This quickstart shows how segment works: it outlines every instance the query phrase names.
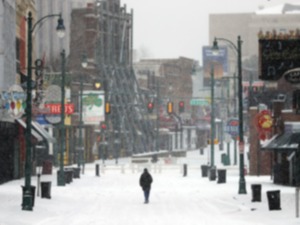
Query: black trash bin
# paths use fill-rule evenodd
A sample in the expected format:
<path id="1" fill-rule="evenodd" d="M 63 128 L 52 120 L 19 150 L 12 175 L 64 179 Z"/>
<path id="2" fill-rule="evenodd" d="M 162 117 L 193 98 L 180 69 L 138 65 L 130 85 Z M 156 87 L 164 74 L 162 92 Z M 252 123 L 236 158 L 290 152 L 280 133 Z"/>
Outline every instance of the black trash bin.
<path id="1" fill-rule="evenodd" d="M 41 198 L 46 198 L 51 199 L 51 182 L 41 182 Z"/>
<path id="2" fill-rule="evenodd" d="M 218 182 L 216 183 L 226 183 L 226 170 L 224 169 L 219 169 L 217 170 L 218 174 Z"/>
<path id="3" fill-rule="evenodd" d="M 65 178 L 65 183 L 70 184 L 73 180 L 73 169 L 67 168 L 64 170 Z"/>
<path id="4" fill-rule="evenodd" d="M 211 181 L 215 181 L 216 179 L 216 167 L 212 166 L 214 167 L 210 167 L 209 170 L 209 174 L 208 174 L 210 182 Z"/>
<path id="5" fill-rule="evenodd" d="M 252 193 L 252 202 L 261 202 L 261 185 L 259 184 L 253 184 L 251 185 Z"/>
<path id="6" fill-rule="evenodd" d="M 80 168 L 73 167 L 73 178 L 80 178 Z"/>
<path id="7" fill-rule="evenodd" d="M 35 198 L 35 191 L 36 187 L 34 186 L 30 186 L 30 191 L 32 198 L 32 208 L 34 206 Z M 25 186 L 22 186 L 22 193 L 24 197 L 25 194 Z M 22 202 L 22 207 L 24 204 L 24 202 Z"/>
<path id="8" fill-rule="evenodd" d="M 208 175 L 208 166 L 206 165 L 201 165 L 201 169 L 202 177 L 207 177 Z"/>
<path id="9" fill-rule="evenodd" d="M 269 210 L 281 210 L 280 203 L 280 190 L 277 190 L 273 191 L 267 191 L 267 196 L 268 200 Z"/>

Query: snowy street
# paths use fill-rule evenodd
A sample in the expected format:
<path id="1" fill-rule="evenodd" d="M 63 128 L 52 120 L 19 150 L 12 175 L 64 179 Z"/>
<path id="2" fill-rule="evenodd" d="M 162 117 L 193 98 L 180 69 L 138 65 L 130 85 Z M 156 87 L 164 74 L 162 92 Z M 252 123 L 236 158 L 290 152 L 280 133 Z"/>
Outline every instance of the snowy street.
<path id="1" fill-rule="evenodd" d="M 79 179 L 73 179 L 72 183 L 62 187 L 56 186 L 56 171 L 49 177 L 42 175 L 42 181 L 51 179 L 52 183 L 51 194 L 51 199 L 35 196 L 35 204 L 32 212 L 21 209 L 23 179 L 9 182 L 0 186 L 0 225 L 61 225 L 65 224 L 80 225 L 92 225 L 96 224 L 115 225 L 178 225 L 221 224 L 240 225 L 261 224 L 266 225 L 299 224 L 300 219 L 295 217 L 295 188 L 273 185 L 270 176 L 246 176 L 247 188 L 247 195 L 238 195 L 238 166 L 217 167 L 227 169 L 227 182 L 218 185 L 217 181 L 211 181 L 206 177 L 202 177 L 200 165 L 207 161 L 204 155 L 199 155 L 199 151 L 188 152 L 187 158 L 178 160 L 173 164 L 166 164 L 161 158 L 156 167 L 147 165 L 154 180 L 151 191 L 149 204 L 144 204 L 143 194 L 138 182 L 141 173 L 145 165 L 141 165 L 138 171 L 133 171 L 128 160 L 120 160 L 118 165 L 114 165 L 114 161 L 107 161 L 104 171 L 100 160 L 100 177 L 95 176 L 95 164 L 87 164 L 84 175 Z M 281 210 L 269 211 L 266 193 L 269 190 L 281 190 Z M 262 184 L 261 202 L 252 202 L 251 184 Z M 188 164 L 187 176 L 183 177 L 183 162 Z M 32 177 L 32 185 L 37 185 L 36 177 Z"/>

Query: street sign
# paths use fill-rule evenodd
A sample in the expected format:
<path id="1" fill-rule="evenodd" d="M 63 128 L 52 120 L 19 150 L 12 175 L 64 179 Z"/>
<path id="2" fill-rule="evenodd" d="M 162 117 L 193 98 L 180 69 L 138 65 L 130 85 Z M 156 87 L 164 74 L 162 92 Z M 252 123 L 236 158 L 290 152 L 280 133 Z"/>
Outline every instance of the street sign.
<path id="1" fill-rule="evenodd" d="M 226 124 L 225 131 L 225 132 L 229 134 L 233 137 L 237 137 L 239 132 L 238 127 L 239 129 L 239 123 L 238 119 L 234 118 L 232 118 L 228 120 Z"/>
<path id="2" fill-rule="evenodd" d="M 190 101 L 190 105 L 199 106 L 208 106 L 209 104 L 207 100 L 203 99 L 191 99 Z"/>

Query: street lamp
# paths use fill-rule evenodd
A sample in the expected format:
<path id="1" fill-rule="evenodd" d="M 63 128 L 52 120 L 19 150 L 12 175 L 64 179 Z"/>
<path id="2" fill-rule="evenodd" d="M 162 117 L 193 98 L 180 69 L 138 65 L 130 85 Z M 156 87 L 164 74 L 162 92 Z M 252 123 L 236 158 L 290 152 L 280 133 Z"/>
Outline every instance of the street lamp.
<path id="1" fill-rule="evenodd" d="M 82 119 L 83 109 L 83 82 L 82 75 L 81 73 L 80 80 L 80 105 L 79 122 L 79 149 L 80 149 L 78 153 L 78 168 L 80 168 L 80 163 L 82 166 L 82 174 L 84 174 L 84 148 L 82 140 L 82 136 L 83 123 Z M 83 55 L 82 58 L 81 65 L 83 68 L 87 68 L 88 64 L 86 55 Z"/>
<path id="2" fill-rule="evenodd" d="M 61 139 L 60 148 L 60 167 L 59 172 L 57 178 L 57 185 L 60 186 L 65 186 L 64 169 L 64 159 L 65 139 L 65 128 L 64 124 L 65 116 L 65 50 L 62 50 L 61 55 L 61 71 L 62 75 L 61 86 L 61 117 L 60 132 L 61 130 L 60 136 L 61 134 L 60 141 Z"/>
<path id="3" fill-rule="evenodd" d="M 211 152 L 211 161 L 210 165 L 212 170 L 214 170 L 214 148 L 215 130 L 215 115 L 214 98 L 214 66 L 212 62 L 211 67 L 211 122 L 211 138 L 210 142 Z"/>
<path id="4" fill-rule="evenodd" d="M 32 35 L 34 30 L 38 23 L 42 22 L 45 19 L 49 17 L 54 17 L 58 16 L 59 18 L 58 22 L 57 31 L 58 37 L 62 38 L 64 35 L 64 31 L 65 29 L 63 24 L 63 20 L 60 14 L 54 14 L 45 16 L 40 19 L 34 24 L 32 24 L 33 17 L 31 12 L 28 13 L 27 24 L 28 29 L 27 33 L 28 37 L 27 54 L 27 85 L 26 83 L 27 88 L 26 109 L 26 128 L 25 135 L 26 143 L 25 166 L 25 185 L 22 198 L 23 202 L 22 205 L 22 209 L 25 210 L 32 211 L 33 203 L 33 194 L 31 190 L 31 150 L 32 146 L 31 139 L 31 127 L 32 117 L 31 119 L 32 111 L 32 81 Z"/>
<path id="5" fill-rule="evenodd" d="M 213 48 L 214 50 L 218 50 L 218 40 L 227 42 L 228 43 L 235 49 L 237 53 L 238 73 L 238 90 L 239 110 L 239 163 L 240 169 L 239 189 L 238 193 L 241 194 L 246 194 L 246 183 L 244 173 L 244 141 L 243 120 L 243 112 L 242 91 L 242 66 L 241 53 L 241 49 L 242 41 L 240 36 L 238 36 L 237 39 L 237 45 L 234 44 L 234 43 L 227 39 L 223 38 L 215 38 L 213 44 Z"/>
<path id="6" fill-rule="evenodd" d="M 157 116 L 156 121 L 156 143 L 155 141 L 156 147 L 156 151 L 158 152 L 160 148 L 160 139 L 159 132 L 160 122 L 159 118 L 160 110 L 160 91 L 159 80 L 157 80 L 156 85 L 156 107 L 157 105 L 156 110 L 156 118 Z"/>

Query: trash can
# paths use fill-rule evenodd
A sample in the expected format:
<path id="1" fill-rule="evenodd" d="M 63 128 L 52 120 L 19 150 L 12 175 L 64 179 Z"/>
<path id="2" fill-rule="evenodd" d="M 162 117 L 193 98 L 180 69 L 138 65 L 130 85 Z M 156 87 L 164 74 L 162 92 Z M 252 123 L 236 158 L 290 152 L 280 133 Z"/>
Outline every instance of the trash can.
<path id="1" fill-rule="evenodd" d="M 218 182 L 216 183 L 226 183 L 226 170 L 224 169 L 219 169 L 217 170 L 218 174 Z"/>
<path id="2" fill-rule="evenodd" d="M 209 175 L 209 180 L 212 181 L 216 180 L 216 167 L 212 166 L 214 167 L 210 167 L 208 177 Z"/>
<path id="3" fill-rule="evenodd" d="M 65 177 L 65 181 L 68 185 L 69 184 L 73 181 L 73 169 L 69 168 L 66 168 L 64 171 Z"/>
<path id="4" fill-rule="evenodd" d="M 51 199 L 51 182 L 41 182 L 41 198 L 46 198 Z"/>
<path id="5" fill-rule="evenodd" d="M 208 166 L 206 165 L 201 165 L 201 169 L 202 177 L 207 177 L 208 175 Z"/>
<path id="6" fill-rule="evenodd" d="M 261 202 L 261 185 L 259 184 L 253 184 L 251 185 L 252 193 L 252 202 Z"/>
<path id="7" fill-rule="evenodd" d="M 222 153 L 224 154 L 221 154 L 221 161 L 223 165 L 229 165 L 229 158 L 227 154 L 226 153 Z"/>
<path id="8" fill-rule="evenodd" d="M 32 198 L 32 208 L 34 206 L 35 198 L 35 191 L 36 187 L 34 186 L 30 186 L 30 191 Z M 24 197 L 25 195 L 25 186 L 22 186 L 22 193 Z M 22 202 L 22 207 L 24 204 L 24 202 Z"/>
<path id="9" fill-rule="evenodd" d="M 281 210 L 280 203 L 280 190 L 277 190 L 273 191 L 267 191 L 267 196 L 268 200 L 269 210 Z"/>
<path id="10" fill-rule="evenodd" d="M 73 167 L 73 178 L 80 178 L 80 168 L 77 168 Z"/>

